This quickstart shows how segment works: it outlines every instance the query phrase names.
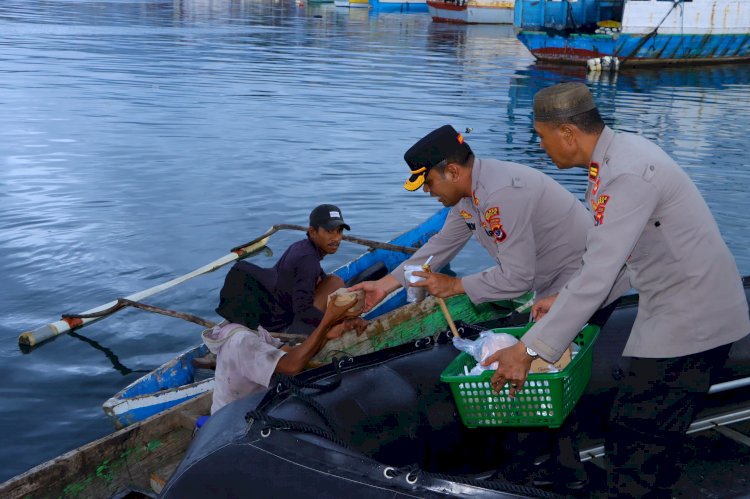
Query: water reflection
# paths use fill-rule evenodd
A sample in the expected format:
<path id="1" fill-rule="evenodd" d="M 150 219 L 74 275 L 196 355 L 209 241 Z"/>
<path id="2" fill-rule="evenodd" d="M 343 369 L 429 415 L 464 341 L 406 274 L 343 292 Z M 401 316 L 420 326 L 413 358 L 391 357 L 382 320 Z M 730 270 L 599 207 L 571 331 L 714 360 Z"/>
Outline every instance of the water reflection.
<path id="1" fill-rule="evenodd" d="M 127 367 L 121 363 L 117 355 L 113 351 L 108 348 L 104 347 L 97 342 L 76 332 L 72 331 L 68 333 L 68 335 L 82 341 L 95 349 L 104 353 L 106 357 L 112 364 L 112 368 L 124 376 L 133 373 L 146 373 L 151 371 L 148 369 L 138 369 L 134 370 Z"/>
<path id="2" fill-rule="evenodd" d="M 736 133 L 737 120 L 750 115 L 750 101 L 747 97 L 750 86 L 750 65 L 721 65 L 705 67 L 627 70 L 619 73 L 587 74 L 583 68 L 534 64 L 515 73 L 512 79 L 507 117 L 514 125 L 508 133 L 508 142 L 530 145 L 539 143 L 533 132 L 532 98 L 535 93 L 546 86 L 565 81 L 581 81 L 588 85 L 606 122 L 615 129 L 642 134 L 660 145 L 686 170 L 703 194 L 717 219 L 724 235 L 737 257 L 740 268 L 745 268 L 750 260 L 741 248 L 750 243 L 750 237 L 731 214 L 740 205 L 746 203 L 746 190 L 750 185 L 750 171 L 746 168 L 747 154 L 745 135 Z M 568 172 L 560 171 L 553 175 L 581 198 L 587 181 L 574 171 Z M 549 162 L 538 147 L 525 150 L 526 161 L 542 168 Z"/>

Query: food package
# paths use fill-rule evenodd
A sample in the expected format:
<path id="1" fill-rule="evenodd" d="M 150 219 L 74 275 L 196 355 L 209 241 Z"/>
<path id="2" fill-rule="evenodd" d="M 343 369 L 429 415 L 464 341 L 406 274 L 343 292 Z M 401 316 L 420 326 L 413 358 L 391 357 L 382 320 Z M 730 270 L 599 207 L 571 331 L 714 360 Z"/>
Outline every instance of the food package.
<path id="1" fill-rule="evenodd" d="M 530 369 L 530 373 L 552 373 L 561 371 L 572 361 L 572 347 L 568 347 L 559 360 L 552 364 L 542 358 L 537 358 L 532 361 Z"/>
<path id="2" fill-rule="evenodd" d="M 362 290 L 350 291 L 345 288 L 341 288 L 328 295 L 328 304 L 331 300 L 335 300 L 336 306 L 344 306 L 356 303 L 353 308 L 350 309 L 348 313 L 352 314 L 360 314 L 365 306 L 365 292 Z"/>

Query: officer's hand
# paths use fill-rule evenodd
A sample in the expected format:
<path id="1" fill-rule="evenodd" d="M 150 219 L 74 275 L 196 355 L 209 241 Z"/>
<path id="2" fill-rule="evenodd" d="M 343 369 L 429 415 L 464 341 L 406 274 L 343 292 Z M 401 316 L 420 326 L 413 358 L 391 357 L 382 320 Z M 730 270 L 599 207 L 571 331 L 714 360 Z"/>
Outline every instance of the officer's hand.
<path id="1" fill-rule="evenodd" d="M 438 273 L 415 271 L 412 275 L 423 277 L 424 280 L 409 284 L 412 286 L 426 288 L 431 295 L 441 298 L 445 298 L 464 293 L 464 290 L 460 278 L 450 276 Z"/>
<path id="2" fill-rule="evenodd" d="M 537 299 L 532 307 L 531 314 L 533 320 L 538 321 L 547 314 L 559 294 L 555 294 L 543 298 Z"/>
<path id="3" fill-rule="evenodd" d="M 506 383 L 510 384 L 509 396 L 514 397 L 517 392 L 520 392 L 527 378 L 533 358 L 526 353 L 526 345 L 520 341 L 514 345 L 497 351 L 481 362 L 481 365 L 487 366 L 497 361 L 499 365 L 492 377 L 491 382 L 494 392 L 497 393 L 503 388 Z"/>
<path id="4" fill-rule="evenodd" d="M 354 291 L 357 290 L 361 290 L 365 291 L 365 306 L 362 313 L 368 312 L 385 298 L 388 292 L 379 285 L 379 281 L 364 281 L 347 289 Z"/>

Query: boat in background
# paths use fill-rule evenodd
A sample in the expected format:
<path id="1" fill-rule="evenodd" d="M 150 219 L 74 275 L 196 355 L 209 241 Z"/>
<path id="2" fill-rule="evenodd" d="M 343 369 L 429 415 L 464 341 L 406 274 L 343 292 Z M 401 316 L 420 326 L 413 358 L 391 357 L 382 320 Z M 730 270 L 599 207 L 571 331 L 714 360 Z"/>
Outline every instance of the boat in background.
<path id="1" fill-rule="evenodd" d="M 382 13 L 415 13 L 428 12 L 426 0 L 370 0 L 370 4 L 373 10 Z"/>
<path id="2" fill-rule="evenodd" d="M 369 0 L 333 0 L 336 7 L 360 8 L 368 8 L 368 10 L 370 6 L 369 4 Z"/>
<path id="3" fill-rule="evenodd" d="M 503 1 L 499 0 L 427 0 L 427 6 L 434 22 L 444 22 L 462 24 L 514 24 L 514 0 Z"/>
<path id="4" fill-rule="evenodd" d="M 733 62 L 750 60 L 750 2 L 743 0 L 582 0 L 574 1 L 534 0 L 516 0 L 514 23 L 518 30 L 517 37 L 538 60 L 572 64 L 587 64 L 589 60 L 603 59 L 615 61 L 616 65 L 683 64 Z"/>

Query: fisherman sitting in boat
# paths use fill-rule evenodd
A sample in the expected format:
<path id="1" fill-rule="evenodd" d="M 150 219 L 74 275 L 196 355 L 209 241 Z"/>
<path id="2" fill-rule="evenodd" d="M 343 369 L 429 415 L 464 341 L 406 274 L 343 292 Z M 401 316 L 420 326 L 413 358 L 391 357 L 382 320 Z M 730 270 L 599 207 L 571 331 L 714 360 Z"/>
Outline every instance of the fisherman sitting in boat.
<path id="1" fill-rule="evenodd" d="M 399 287 L 405 284 L 404 265 L 423 265 L 432 256 L 432 268 L 440 269 L 449 262 L 474 235 L 495 262 L 494 266 L 481 272 L 463 277 L 454 277 L 438 273 L 413 272 L 425 280 L 410 285 L 426 288 L 433 296 L 444 298 L 464 293 L 475 303 L 515 298 L 531 290 L 542 296 L 559 291 L 563 285 L 579 268 L 585 248 L 586 233 L 593 225 L 593 220 L 579 201 L 552 178 L 534 169 L 512 162 L 476 158 L 461 134 L 448 124 L 433 131 L 418 141 L 405 153 L 404 158 L 412 173 L 405 185 L 406 190 L 413 191 L 421 187 L 445 206 L 452 207 L 442 229 L 410 258 L 390 274 L 376 281 L 364 282 L 351 288 L 366 291 L 366 312 Z"/>
<path id="2" fill-rule="evenodd" d="M 244 396 L 267 389 L 274 373 L 294 375 L 302 371 L 309 360 L 321 349 L 328 339 L 340 337 L 344 331 L 356 330 L 360 334 L 368 323 L 363 319 L 355 316 L 359 313 L 356 299 L 344 305 L 337 305 L 337 300 L 331 299 L 317 327 L 302 343 L 293 347 L 281 346 L 281 342 L 261 326 L 254 331 L 240 324 L 225 322 L 203 332 L 202 337 L 209 350 L 216 355 L 215 385 L 211 410 L 211 415 L 225 405 Z"/>
<path id="3" fill-rule="evenodd" d="M 321 268 L 320 261 L 327 255 L 337 253 L 344 229 L 350 230 L 350 226 L 345 223 L 340 208 L 330 204 L 317 206 L 310 214 L 307 237 L 291 245 L 272 268 L 263 268 L 246 261 L 236 262 L 228 273 L 220 293 L 220 302 L 215 311 L 227 320 L 254 329 L 261 326 L 269 330 L 281 332 L 286 330 L 299 334 L 308 334 L 319 325 L 326 307 L 326 298 L 332 292 L 345 286 L 343 280 L 335 275 L 327 275 Z"/>

